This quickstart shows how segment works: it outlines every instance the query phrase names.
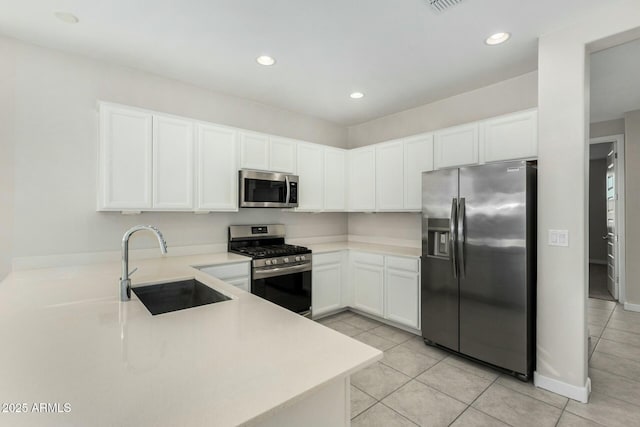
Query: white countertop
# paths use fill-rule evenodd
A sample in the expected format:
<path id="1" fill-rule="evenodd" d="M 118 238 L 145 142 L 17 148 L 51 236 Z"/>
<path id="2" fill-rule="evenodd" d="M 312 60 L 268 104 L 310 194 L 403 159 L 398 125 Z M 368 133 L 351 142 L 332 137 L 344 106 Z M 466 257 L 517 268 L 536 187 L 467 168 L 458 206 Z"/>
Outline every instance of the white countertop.
<path id="1" fill-rule="evenodd" d="M 376 253 L 385 255 L 389 255 L 413 257 L 421 257 L 421 249 L 405 246 L 382 245 L 380 244 L 367 243 L 348 241 L 344 241 L 340 242 L 336 242 L 305 245 L 310 248 L 314 254 L 318 254 L 338 251 L 343 250 L 355 250 L 365 252 Z"/>
<path id="2" fill-rule="evenodd" d="M 230 296 L 232 300 L 156 316 L 152 316 L 133 293 L 130 302 L 119 302 L 120 263 L 14 272 L 0 284 L 0 403 L 71 403 L 71 412 L 58 414 L 0 414 L 0 425 L 55 425 L 181 426 L 190 425 L 231 426 L 258 420 L 332 380 L 349 375 L 383 357 L 380 351 L 236 288 L 190 267 L 248 261 L 246 257 L 224 253 L 218 254 L 130 261 L 140 269 L 132 278 L 134 287 L 140 284 L 194 278 Z"/>

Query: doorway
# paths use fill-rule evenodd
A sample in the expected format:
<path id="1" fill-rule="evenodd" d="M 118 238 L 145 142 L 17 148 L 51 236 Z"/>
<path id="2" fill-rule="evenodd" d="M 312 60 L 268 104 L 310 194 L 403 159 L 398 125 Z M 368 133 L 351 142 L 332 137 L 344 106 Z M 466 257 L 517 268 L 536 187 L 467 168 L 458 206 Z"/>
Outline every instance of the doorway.
<path id="1" fill-rule="evenodd" d="M 624 232 L 624 178 L 624 138 L 621 134 L 615 136 L 590 139 L 589 152 L 589 297 L 602 300 L 615 301 L 622 301 L 624 277 L 624 252 L 622 248 Z"/>

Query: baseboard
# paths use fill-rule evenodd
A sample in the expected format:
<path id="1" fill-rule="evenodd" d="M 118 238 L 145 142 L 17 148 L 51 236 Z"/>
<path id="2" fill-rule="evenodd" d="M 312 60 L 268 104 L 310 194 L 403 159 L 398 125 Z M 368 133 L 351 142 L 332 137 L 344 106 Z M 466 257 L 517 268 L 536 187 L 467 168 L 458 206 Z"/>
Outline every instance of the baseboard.
<path id="1" fill-rule="evenodd" d="M 640 312 L 640 304 L 634 304 L 626 302 L 624 304 L 624 309 L 628 311 L 639 312 Z"/>
<path id="2" fill-rule="evenodd" d="M 119 261 L 121 258 L 121 251 L 106 251 L 100 252 L 76 253 L 13 258 L 12 263 L 13 271 L 46 268 L 65 267 L 69 266 L 86 265 Z M 213 244 L 173 247 L 169 245 L 167 256 L 172 257 L 225 252 L 227 251 L 227 243 L 221 244 Z M 150 249 L 135 249 L 130 250 L 130 258 L 137 259 L 145 259 L 156 258 L 162 255 L 157 247 Z"/>
<path id="3" fill-rule="evenodd" d="M 561 381 L 544 376 L 534 371 L 534 385 L 538 387 L 575 400 L 584 403 L 588 403 L 589 395 L 591 391 L 591 382 L 590 378 L 587 378 L 585 385 L 581 387 L 572 385 Z"/>
<path id="4" fill-rule="evenodd" d="M 385 237 L 373 236 L 354 235 L 348 234 L 348 241 L 363 243 L 405 247 L 414 248 L 421 248 L 422 242 L 418 240 L 401 239 Z"/>
<path id="5" fill-rule="evenodd" d="M 607 265 L 607 261 L 606 260 L 594 259 L 589 259 L 589 263 L 591 264 L 602 265 Z"/>

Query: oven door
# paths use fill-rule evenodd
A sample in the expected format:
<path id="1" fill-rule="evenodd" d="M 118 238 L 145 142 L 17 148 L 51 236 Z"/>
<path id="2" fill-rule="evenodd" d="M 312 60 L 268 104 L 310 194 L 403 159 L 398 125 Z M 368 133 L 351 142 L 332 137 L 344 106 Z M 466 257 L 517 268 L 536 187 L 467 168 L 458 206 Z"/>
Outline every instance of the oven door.
<path id="1" fill-rule="evenodd" d="M 280 208 L 297 207 L 297 177 L 286 174 L 256 171 L 250 170 L 241 170 L 239 173 L 239 185 L 240 207 L 275 208 Z"/>
<path id="2" fill-rule="evenodd" d="M 284 267 L 263 267 L 254 269 L 251 291 L 254 294 L 290 310 L 308 317 L 311 313 L 311 283 L 312 279 L 311 264 L 307 264 Z"/>

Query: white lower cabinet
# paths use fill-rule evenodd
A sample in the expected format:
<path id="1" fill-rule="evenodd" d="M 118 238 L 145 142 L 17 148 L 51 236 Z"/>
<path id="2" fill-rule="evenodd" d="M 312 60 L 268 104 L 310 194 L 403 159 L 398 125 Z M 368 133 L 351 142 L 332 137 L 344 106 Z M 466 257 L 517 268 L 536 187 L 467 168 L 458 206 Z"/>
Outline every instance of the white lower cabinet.
<path id="1" fill-rule="evenodd" d="M 418 263 L 417 259 L 405 258 L 386 256 L 385 281 L 385 310 L 384 317 L 390 320 L 416 329 L 420 329 L 420 276 Z"/>
<path id="2" fill-rule="evenodd" d="M 344 307 L 352 307 L 358 310 L 416 330 L 420 330 L 420 263 L 418 257 L 408 257 L 384 255 L 365 252 L 344 250 L 346 251 L 314 255 L 313 270 L 312 301 L 313 317 L 317 317 Z"/>
<path id="3" fill-rule="evenodd" d="M 250 261 L 231 264 L 226 264 L 207 267 L 201 267 L 199 268 L 202 272 L 217 278 L 227 283 L 235 286 L 248 292 L 250 292 Z"/>
<path id="4" fill-rule="evenodd" d="M 355 252 L 350 255 L 351 260 L 353 295 L 353 307 L 368 313 L 382 317 L 384 314 L 384 257 L 380 255 L 365 253 Z"/>
<path id="5" fill-rule="evenodd" d="M 312 287 L 312 316 L 314 317 L 337 310 L 343 306 L 343 278 L 344 272 L 342 252 L 333 252 L 335 253 L 320 254 L 313 256 Z"/>

